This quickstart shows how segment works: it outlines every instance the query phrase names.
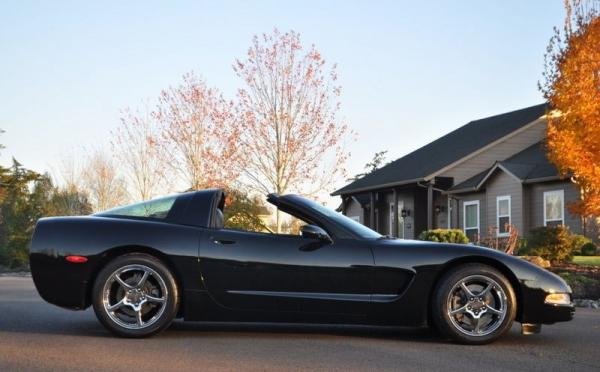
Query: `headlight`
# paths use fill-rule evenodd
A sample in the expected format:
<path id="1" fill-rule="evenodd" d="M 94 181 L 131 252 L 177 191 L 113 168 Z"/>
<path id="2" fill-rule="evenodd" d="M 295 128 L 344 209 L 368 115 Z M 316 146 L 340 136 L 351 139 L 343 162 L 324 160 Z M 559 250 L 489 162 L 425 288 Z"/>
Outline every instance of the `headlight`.
<path id="1" fill-rule="evenodd" d="M 564 305 L 568 305 L 571 303 L 570 296 L 568 293 L 555 293 L 551 294 L 548 294 L 545 299 L 545 303 L 547 304 Z"/>

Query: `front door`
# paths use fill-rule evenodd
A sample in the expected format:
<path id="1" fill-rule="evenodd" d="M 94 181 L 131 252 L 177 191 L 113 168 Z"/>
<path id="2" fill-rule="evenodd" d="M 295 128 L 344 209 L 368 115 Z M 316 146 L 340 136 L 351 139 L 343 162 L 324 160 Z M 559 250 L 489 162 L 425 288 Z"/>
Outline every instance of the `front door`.
<path id="1" fill-rule="evenodd" d="M 404 200 L 399 200 L 396 207 L 393 202 L 389 204 L 389 216 L 388 220 L 389 222 L 389 226 L 388 235 L 403 239 L 404 237 L 404 217 L 402 217 L 402 212 L 404 209 Z M 397 234 L 394 234 L 394 223 L 397 223 Z M 398 220 L 395 219 L 396 214 L 394 209 L 397 208 L 398 214 Z"/>
<path id="2" fill-rule="evenodd" d="M 201 243 L 200 250 L 200 267 L 205 284 L 212 297 L 223 306 L 233 309 L 250 310 L 315 312 L 362 314 L 366 313 L 370 301 L 373 263 L 373 256 L 369 247 L 359 244 L 357 240 L 341 239 L 329 243 L 296 235 L 283 235 L 223 229 L 207 229 Z"/>

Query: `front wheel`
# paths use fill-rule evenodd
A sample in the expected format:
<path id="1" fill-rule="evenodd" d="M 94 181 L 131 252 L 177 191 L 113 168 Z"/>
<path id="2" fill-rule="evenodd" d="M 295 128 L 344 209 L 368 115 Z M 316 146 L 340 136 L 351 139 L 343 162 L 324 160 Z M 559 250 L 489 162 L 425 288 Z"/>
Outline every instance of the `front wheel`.
<path id="1" fill-rule="evenodd" d="M 516 315 L 516 301 L 514 291 L 510 283 L 505 276 L 495 269 L 489 266 L 481 264 L 466 264 L 448 272 L 440 281 L 434 293 L 432 304 L 432 315 L 435 327 L 443 334 L 459 342 L 467 344 L 484 344 L 494 341 L 510 329 Z"/>
<path id="2" fill-rule="evenodd" d="M 167 267 L 160 260 L 145 254 L 128 254 L 118 257 L 110 262 L 99 273 L 93 286 L 93 307 L 99 321 L 109 330 L 115 334 L 124 337 L 145 337 L 153 335 L 167 328 L 175 317 L 179 303 L 178 289 L 175 279 Z"/>

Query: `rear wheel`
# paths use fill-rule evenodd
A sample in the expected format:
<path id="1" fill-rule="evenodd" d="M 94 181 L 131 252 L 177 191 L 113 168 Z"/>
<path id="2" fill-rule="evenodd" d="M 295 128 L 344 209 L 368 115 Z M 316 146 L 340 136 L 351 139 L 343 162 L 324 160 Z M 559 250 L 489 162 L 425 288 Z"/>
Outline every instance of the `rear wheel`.
<path id="1" fill-rule="evenodd" d="M 494 341 L 510 329 L 516 314 L 516 301 L 514 291 L 506 277 L 494 268 L 481 264 L 467 264 L 459 267 L 447 273 L 440 281 L 435 291 L 432 303 L 432 315 L 435 326 L 443 334 L 459 342 L 467 344 L 484 344 Z"/>
<path id="2" fill-rule="evenodd" d="M 167 267 L 159 260 L 149 255 L 143 254 L 129 254 L 118 257 L 101 270 L 96 279 L 93 289 L 93 305 L 96 315 L 101 323 L 114 334 L 125 337 L 145 337 L 153 335 L 167 328 L 175 317 L 179 303 L 178 289 L 175 279 Z"/>

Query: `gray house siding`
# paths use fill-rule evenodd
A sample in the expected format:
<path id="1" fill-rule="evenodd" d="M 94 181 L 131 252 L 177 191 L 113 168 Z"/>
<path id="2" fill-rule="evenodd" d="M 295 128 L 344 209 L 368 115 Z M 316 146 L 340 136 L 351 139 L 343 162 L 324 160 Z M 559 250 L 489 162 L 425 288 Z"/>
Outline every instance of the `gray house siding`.
<path id="1" fill-rule="evenodd" d="M 506 196 L 510 196 L 510 216 L 511 224 L 515 225 L 519 232 L 525 231 L 524 226 L 525 226 L 523 214 L 523 187 L 521 182 L 503 171 L 497 170 L 493 176 L 488 180 L 486 188 L 486 221 L 487 221 L 485 233 L 493 229 L 495 232 L 499 227 L 497 221 L 497 197 Z"/>
<path id="2" fill-rule="evenodd" d="M 574 234 L 584 234 L 583 224 L 580 217 L 569 213 L 568 204 L 579 199 L 579 194 L 575 185 L 568 181 L 549 182 L 530 184 L 523 184 L 512 176 L 502 171 L 498 171 L 488 180 L 485 191 L 478 193 L 466 193 L 454 196 L 458 210 L 452 210 L 452 228 L 464 229 L 464 202 L 478 200 L 480 204 L 480 236 L 485 238 L 490 228 L 497 229 L 497 196 L 511 196 L 511 223 L 516 226 L 521 236 L 527 236 L 533 228 L 544 226 L 544 192 L 559 190 L 564 190 L 564 225 L 568 226 Z M 585 235 L 596 240 L 599 221 L 589 218 Z"/>
<path id="3" fill-rule="evenodd" d="M 547 123 L 545 119 L 539 119 L 534 122 L 523 130 L 511 136 L 480 152 L 448 169 L 442 172 L 439 176 L 450 177 L 454 177 L 454 184 L 460 183 L 473 176 L 487 169 L 496 162 L 507 158 L 521 151 L 545 138 L 546 125 Z"/>
<path id="4" fill-rule="evenodd" d="M 574 184 L 568 181 L 563 181 L 559 182 L 554 182 L 534 184 L 528 186 L 529 205 L 529 213 L 530 229 L 537 227 L 544 226 L 544 199 L 543 195 L 545 191 L 564 190 L 564 224 L 570 227 L 570 230 L 574 233 L 579 234 L 583 233 L 581 218 L 570 213 L 569 212 L 567 207 L 569 203 L 578 200 L 579 194 Z"/>

